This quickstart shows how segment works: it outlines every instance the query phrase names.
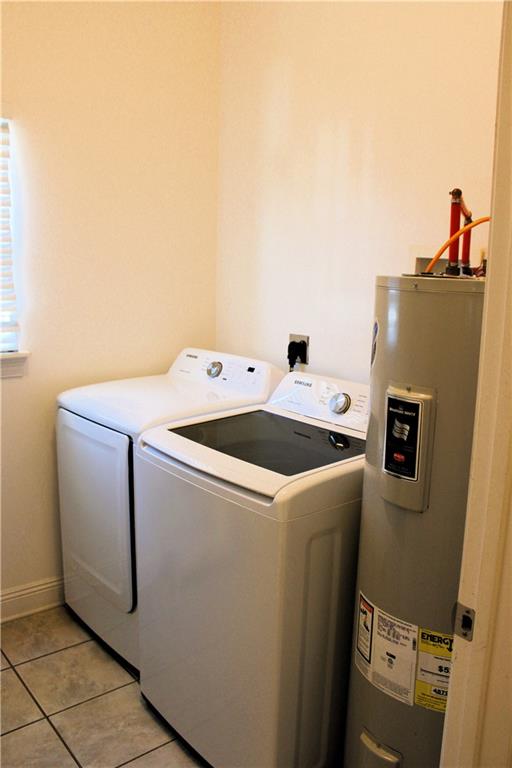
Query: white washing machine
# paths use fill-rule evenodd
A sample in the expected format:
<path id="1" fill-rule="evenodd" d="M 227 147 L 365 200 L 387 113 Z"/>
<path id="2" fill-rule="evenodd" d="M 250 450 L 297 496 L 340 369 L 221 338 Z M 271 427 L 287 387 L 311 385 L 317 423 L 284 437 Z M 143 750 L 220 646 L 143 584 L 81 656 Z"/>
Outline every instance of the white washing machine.
<path id="1" fill-rule="evenodd" d="M 57 443 L 61 527 L 63 552 L 65 602 L 92 630 L 133 667 L 139 667 L 137 597 L 134 525 L 133 444 L 143 430 L 174 418 L 209 413 L 267 400 L 283 374 L 267 362 L 189 347 L 181 352 L 166 374 L 107 382 L 69 390 L 58 396 Z"/>
<path id="2" fill-rule="evenodd" d="M 366 385 L 292 372 L 283 379 L 268 404 L 162 426 L 143 433 L 136 449 L 137 549 L 140 596 L 141 687 L 144 697 L 214 768 L 320 768 L 331 764 L 340 742 L 349 656 L 369 390 Z"/>

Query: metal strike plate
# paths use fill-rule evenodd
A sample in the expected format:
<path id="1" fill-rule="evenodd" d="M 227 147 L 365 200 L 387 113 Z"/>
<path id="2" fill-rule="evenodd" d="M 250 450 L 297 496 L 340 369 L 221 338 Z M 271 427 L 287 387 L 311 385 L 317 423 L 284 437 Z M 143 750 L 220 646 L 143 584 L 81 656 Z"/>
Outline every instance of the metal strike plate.
<path id="1" fill-rule="evenodd" d="M 468 641 L 471 641 L 473 637 L 474 626 L 475 622 L 475 611 L 472 609 L 457 602 L 456 607 L 454 632 L 457 636 L 461 637 Z"/>

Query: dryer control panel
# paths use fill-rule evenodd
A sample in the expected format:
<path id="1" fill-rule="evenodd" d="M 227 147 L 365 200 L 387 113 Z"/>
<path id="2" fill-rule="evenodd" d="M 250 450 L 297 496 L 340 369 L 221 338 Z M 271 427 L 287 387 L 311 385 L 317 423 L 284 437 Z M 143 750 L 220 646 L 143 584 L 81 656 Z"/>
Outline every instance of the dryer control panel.
<path id="1" fill-rule="evenodd" d="M 214 389 L 253 394 L 263 391 L 271 392 L 283 376 L 282 372 L 269 363 L 250 358 L 194 348 L 186 348 L 178 356 L 168 372 L 169 377 L 203 384 L 207 381 Z"/>
<path id="2" fill-rule="evenodd" d="M 366 435 L 369 415 L 369 385 L 356 383 L 345 380 L 309 374 L 291 372 L 284 377 L 271 398 L 269 404 L 293 413 L 331 423 L 337 426 L 355 430 Z"/>

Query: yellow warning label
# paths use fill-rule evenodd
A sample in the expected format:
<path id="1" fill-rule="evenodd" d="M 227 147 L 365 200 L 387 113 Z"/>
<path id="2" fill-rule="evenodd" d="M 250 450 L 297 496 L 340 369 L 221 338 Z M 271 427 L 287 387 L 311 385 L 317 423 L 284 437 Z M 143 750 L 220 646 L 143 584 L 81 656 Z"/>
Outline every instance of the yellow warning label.
<path id="1" fill-rule="evenodd" d="M 419 628 L 419 646 L 417 650 L 451 659 L 453 644 L 453 635 L 448 634 L 444 634 L 423 628 Z"/>
<path id="2" fill-rule="evenodd" d="M 444 713 L 446 709 L 446 704 L 448 692 L 448 688 L 433 686 L 428 683 L 416 680 L 415 689 L 415 704 L 426 708 Z"/>
<path id="3" fill-rule="evenodd" d="M 432 710 L 445 712 L 451 668 L 451 661 L 453 646 L 453 635 L 441 633 L 425 628 L 420 627 L 418 631 L 418 656 L 415 687 L 415 704 Z"/>

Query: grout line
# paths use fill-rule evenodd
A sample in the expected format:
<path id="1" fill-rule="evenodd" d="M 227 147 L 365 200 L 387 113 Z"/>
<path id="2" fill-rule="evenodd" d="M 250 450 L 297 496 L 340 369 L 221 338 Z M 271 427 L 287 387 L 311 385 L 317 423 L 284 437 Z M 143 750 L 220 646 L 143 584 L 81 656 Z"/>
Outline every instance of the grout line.
<path id="1" fill-rule="evenodd" d="M 3 649 L 0 649 L 10 668 L 14 666 L 11 662 L 7 655 Z"/>
<path id="2" fill-rule="evenodd" d="M 122 763 L 115 766 L 115 768 L 122 768 L 127 765 L 129 765 L 140 758 L 147 755 L 152 753 L 176 740 L 176 737 L 173 738 L 159 745 L 128 760 Z"/>
<path id="3" fill-rule="evenodd" d="M 44 718 L 48 717 L 47 716 L 44 710 L 34 695 L 20 675 L 17 671 L 15 667 L 12 667 L 13 671 L 18 679 L 38 708 L 41 712 Z"/>
<path id="4" fill-rule="evenodd" d="M 68 649 L 80 646 L 93 641 L 90 637 L 89 639 L 77 642 L 72 644 L 68 646 L 51 651 L 32 658 L 20 661 L 12 664 L 13 668 L 18 667 L 49 656 L 54 655 Z"/>
<path id="5" fill-rule="evenodd" d="M 81 764 L 78 759 L 64 739 L 55 725 L 50 718 L 54 716 L 79 706 L 82 704 L 109 694 L 114 691 L 133 685 L 136 681 L 133 680 L 115 688 L 75 704 L 51 714 L 47 715 L 35 695 L 30 689 L 21 676 L 17 669 L 13 667 L 13 671 L 34 702 L 42 713 L 42 717 L 32 723 L 11 730 L 18 730 L 29 725 L 46 719 L 50 726 L 78 766 L 82 768 Z"/>
<path id="6" fill-rule="evenodd" d="M 86 703 L 107 695 L 113 692 L 124 688 L 134 684 L 137 681 L 131 680 L 131 681 L 102 692 L 83 700 L 70 705 L 54 712 L 48 714 L 47 717 L 51 718 L 62 713 Z"/>
<path id="7" fill-rule="evenodd" d="M 78 766 L 82 768 L 82 766 L 73 753 L 53 724 L 50 720 L 48 715 L 45 713 L 43 708 L 40 704 L 36 697 L 25 682 L 16 668 L 13 667 L 13 671 L 21 683 L 35 703 L 44 716 L 35 722 L 41 722 L 42 719 L 46 720 L 52 729 L 56 734 Z"/>
<path id="8" fill-rule="evenodd" d="M 138 682 L 132 675 L 130 681 L 106 690 L 56 711 L 47 713 L 37 699 L 35 695 L 31 690 L 28 683 L 22 677 L 22 675 L 18 668 L 28 664 L 37 659 L 33 659 L 25 662 L 21 662 L 15 667 L 10 667 L 14 672 L 23 685 L 46 718 L 52 717 L 82 704 L 95 699 L 112 692 L 123 688 Z M 91 642 L 96 642 L 92 639 L 90 639 L 71 646 L 36 657 L 38 659 L 57 654 L 69 648 L 76 647 Z M 125 670 L 122 666 L 115 662 L 121 669 L 129 674 L 128 670 Z"/>
<path id="9" fill-rule="evenodd" d="M 73 759 L 80 768 L 82 768 L 82 766 L 78 759 L 73 752 L 62 736 L 58 730 L 54 725 L 48 717 L 47 719 L 48 723 L 54 732 L 62 743 Z"/>
<path id="10" fill-rule="evenodd" d="M 41 706 L 32 692 L 25 683 L 15 668 L 13 666 L 13 671 L 34 702 L 42 713 L 43 717 L 39 719 L 32 724 L 39 722 L 46 721 L 58 737 L 77 765 L 82 768 L 80 763 L 75 756 L 69 747 L 63 739 L 44 712 Z M 31 724 L 27 724 L 21 727 L 26 727 Z M 14 730 L 20 730 L 21 728 Z"/>
<path id="11" fill-rule="evenodd" d="M 46 719 L 47 719 L 45 715 L 43 715 L 36 719 L 10 729 L 6 731 L 1 733 L 1 737 L 5 736 L 14 732 L 17 731 Z"/>

